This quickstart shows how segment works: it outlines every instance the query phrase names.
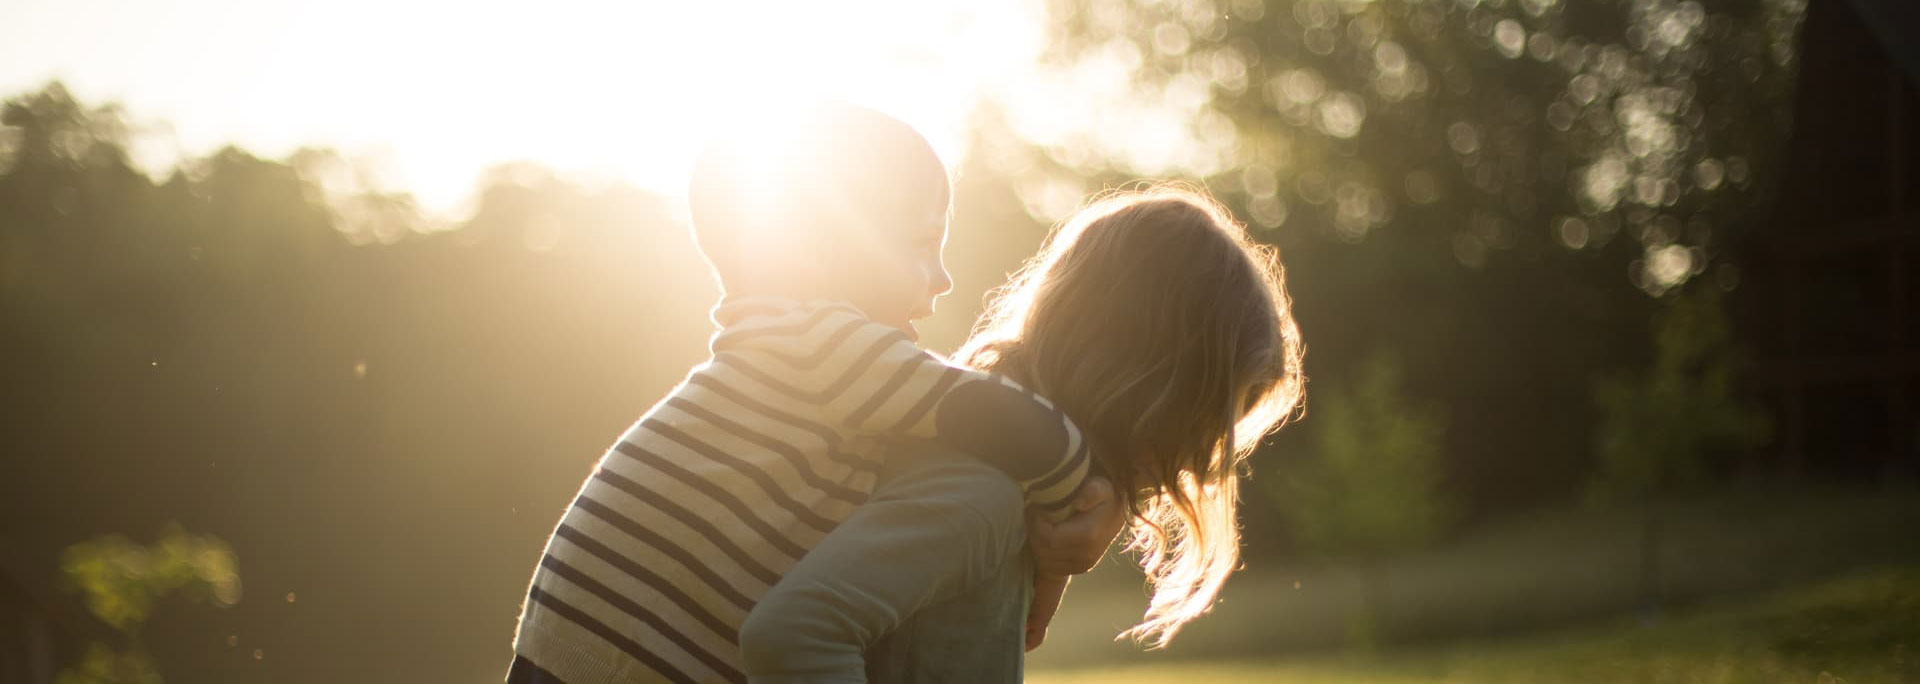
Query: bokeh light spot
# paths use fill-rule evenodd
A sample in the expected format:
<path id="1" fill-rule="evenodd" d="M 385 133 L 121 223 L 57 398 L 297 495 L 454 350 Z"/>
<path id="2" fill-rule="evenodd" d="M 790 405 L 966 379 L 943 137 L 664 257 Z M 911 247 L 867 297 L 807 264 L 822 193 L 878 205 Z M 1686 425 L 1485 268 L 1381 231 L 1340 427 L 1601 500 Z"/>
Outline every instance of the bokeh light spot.
<path id="1" fill-rule="evenodd" d="M 1562 245 L 1571 250 L 1579 250 L 1584 248 L 1588 245 L 1590 238 L 1589 228 L 1585 220 L 1577 217 L 1564 217 L 1558 223 L 1557 234 Z"/>
<path id="2" fill-rule="evenodd" d="M 1725 177 L 1725 166 L 1717 160 L 1709 158 L 1702 160 L 1695 165 L 1694 172 L 1695 185 L 1703 190 L 1711 191 L 1719 187 Z"/>
<path id="3" fill-rule="evenodd" d="M 1342 138 L 1352 138 L 1361 131 L 1366 115 L 1364 103 L 1358 96 L 1344 92 L 1335 92 L 1322 99 L 1318 106 L 1318 124 L 1321 131 L 1331 136 Z"/>
<path id="4" fill-rule="evenodd" d="M 1505 19 L 1497 23 L 1494 30 L 1495 44 L 1501 55 L 1510 59 L 1518 58 L 1524 51 L 1526 40 L 1526 31 L 1517 20 Z"/>
<path id="5" fill-rule="evenodd" d="M 1175 23 L 1168 22 L 1159 24 L 1154 30 L 1152 40 L 1154 48 L 1162 54 L 1170 56 L 1177 56 L 1186 54 L 1191 45 L 1191 36 L 1187 28 Z"/>
<path id="6" fill-rule="evenodd" d="M 1449 145 L 1456 153 L 1463 155 L 1471 155 L 1479 149 L 1479 138 L 1477 130 L 1469 123 L 1462 121 L 1456 121 L 1447 128 L 1447 137 Z"/>

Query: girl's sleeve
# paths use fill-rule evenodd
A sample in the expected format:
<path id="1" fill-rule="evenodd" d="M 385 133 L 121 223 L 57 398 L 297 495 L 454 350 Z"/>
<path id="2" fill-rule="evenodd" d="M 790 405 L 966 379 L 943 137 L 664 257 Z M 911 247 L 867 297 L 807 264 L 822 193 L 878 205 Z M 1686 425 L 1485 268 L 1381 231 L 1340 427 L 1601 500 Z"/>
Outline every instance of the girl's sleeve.
<path id="1" fill-rule="evenodd" d="M 747 376 L 784 401 L 798 404 L 827 424 L 856 435 L 926 438 L 965 452 L 1004 471 L 1019 483 L 1028 502 L 1056 521 L 1071 515 L 1070 497 L 1088 473 L 1088 448 L 1076 425 L 1046 401 L 1006 379 L 955 366 L 922 349 L 900 331 L 838 307 L 826 307 L 792 324 L 754 334 L 721 335 L 714 348 L 721 363 Z"/>

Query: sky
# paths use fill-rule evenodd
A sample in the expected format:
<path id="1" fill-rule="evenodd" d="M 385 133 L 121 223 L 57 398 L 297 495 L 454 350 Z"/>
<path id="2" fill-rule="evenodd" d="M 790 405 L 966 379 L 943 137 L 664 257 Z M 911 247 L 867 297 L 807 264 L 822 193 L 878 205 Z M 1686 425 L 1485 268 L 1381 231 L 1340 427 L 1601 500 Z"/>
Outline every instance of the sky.
<path id="1" fill-rule="evenodd" d="M 679 192 L 701 140 L 746 117 L 803 97 L 840 97 L 897 115 L 925 132 L 951 166 L 965 156 L 966 120 L 976 102 L 1031 67 L 1043 45 L 1043 6 L 1027 0 L 614 1 L 552 0 L 541 3 L 241 0 L 7 0 L 0 12 L 0 94 L 19 94 L 58 78 L 86 103 L 121 102 L 142 138 L 133 156 L 150 171 L 233 142 L 266 157 L 280 157 L 302 146 L 328 145 L 382 170 L 381 184 L 413 191 L 431 211 L 452 211 L 466 200 L 480 172 L 501 161 L 535 161 L 584 178 L 628 182 L 663 192 Z"/>

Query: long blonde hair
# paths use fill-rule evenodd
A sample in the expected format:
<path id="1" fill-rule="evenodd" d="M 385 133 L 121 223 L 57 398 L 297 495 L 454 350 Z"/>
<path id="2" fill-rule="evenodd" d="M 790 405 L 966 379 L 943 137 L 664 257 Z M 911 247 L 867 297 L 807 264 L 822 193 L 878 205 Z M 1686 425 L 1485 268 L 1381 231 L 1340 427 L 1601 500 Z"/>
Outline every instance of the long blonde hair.
<path id="1" fill-rule="evenodd" d="M 1093 438 L 1095 463 L 1112 479 L 1132 518 L 1128 550 L 1137 552 L 1154 594 L 1142 622 L 1123 634 L 1162 648 L 1187 623 L 1208 610 L 1239 561 L 1238 478 L 1253 447 L 1298 408 L 1303 394 L 1302 348 L 1275 251 L 1253 242 L 1223 207 L 1195 188 L 1163 185 L 1101 197 L 1056 229 L 1041 252 L 999 291 L 956 360 L 977 368 L 1006 374 L 1055 401 Z"/>

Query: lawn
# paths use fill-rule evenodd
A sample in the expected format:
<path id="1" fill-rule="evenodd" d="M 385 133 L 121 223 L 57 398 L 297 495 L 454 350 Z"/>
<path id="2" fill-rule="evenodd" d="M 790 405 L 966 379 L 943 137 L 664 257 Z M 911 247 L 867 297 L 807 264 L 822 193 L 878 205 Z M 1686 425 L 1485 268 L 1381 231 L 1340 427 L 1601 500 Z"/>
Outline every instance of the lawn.
<path id="1" fill-rule="evenodd" d="M 1645 601 L 1639 512 L 1570 506 L 1481 523 L 1438 545 L 1362 568 L 1281 553 L 1254 554 L 1227 585 L 1212 613 L 1192 623 L 1165 652 L 1147 653 L 1111 638 L 1139 619 L 1146 602 L 1138 570 L 1118 556 L 1075 582 L 1041 649 L 1028 661 L 1035 672 L 1176 662 L 1225 662 L 1346 651 L 1362 627 L 1379 643 L 1394 646 L 1504 639 L 1511 636 L 1550 633 L 1637 613 Z M 1778 489 L 1753 488 L 1665 503 L 1655 589 L 1668 609 L 1751 601 L 1774 592 L 1807 588 L 1862 568 L 1920 567 L 1920 549 L 1912 531 L 1920 528 L 1920 491 L 1900 488 Z"/>
<path id="2" fill-rule="evenodd" d="M 1186 660 L 1118 666 L 1034 671 L 1028 681 L 1044 684 L 1117 684 L 1146 683 L 1211 684 L 1233 682 L 1327 682 L 1337 684 L 1383 684 L 1407 682 L 1658 683 L 1811 682 L 1920 682 L 1920 567 L 1859 572 L 1746 600 L 1706 604 L 1645 625 L 1635 619 L 1544 635 L 1474 641 L 1373 657 L 1331 656 Z"/>

